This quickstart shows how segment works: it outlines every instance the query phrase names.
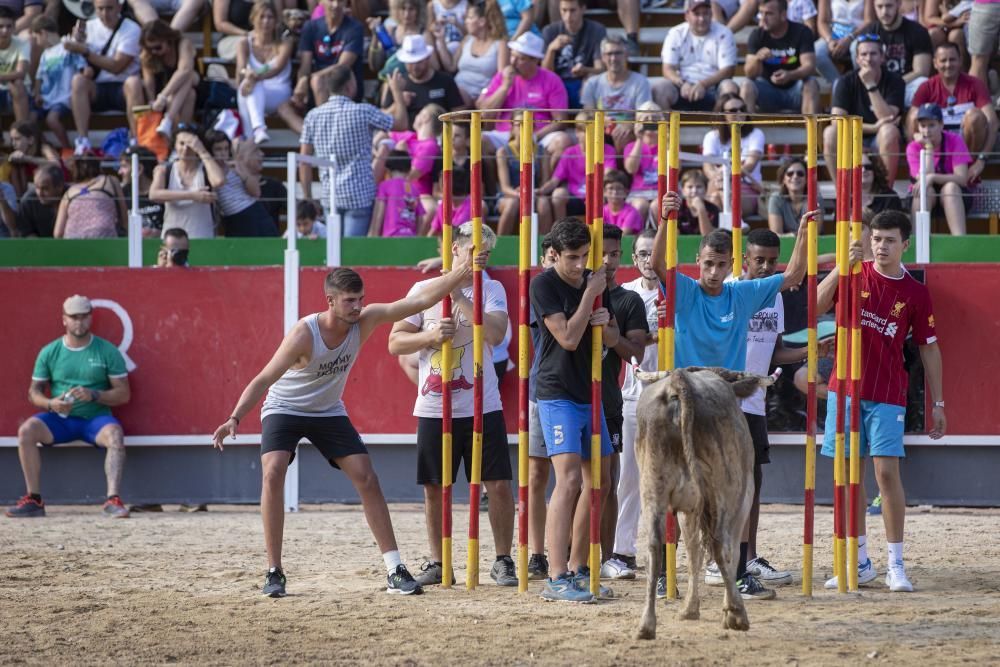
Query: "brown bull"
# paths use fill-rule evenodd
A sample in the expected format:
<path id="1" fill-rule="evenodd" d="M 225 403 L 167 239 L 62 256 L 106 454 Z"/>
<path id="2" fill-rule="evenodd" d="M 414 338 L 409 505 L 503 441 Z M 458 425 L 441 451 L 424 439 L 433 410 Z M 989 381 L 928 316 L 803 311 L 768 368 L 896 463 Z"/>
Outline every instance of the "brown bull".
<path id="1" fill-rule="evenodd" d="M 703 553 L 707 549 L 717 563 L 725 583 L 722 627 L 746 631 L 750 626 L 735 579 L 740 535 L 750 510 L 753 492 L 753 444 L 738 398 L 749 396 L 760 386 L 772 385 L 774 379 L 717 368 L 707 369 L 691 367 L 670 372 L 636 373 L 642 382 L 655 382 L 644 389 L 637 405 L 637 434 L 634 449 L 641 476 L 640 489 L 643 512 L 649 531 L 649 573 L 645 608 L 638 632 L 639 639 L 655 638 L 656 624 L 655 608 L 657 576 L 664 548 L 664 522 L 669 507 L 677 512 L 688 556 L 688 590 L 679 613 L 681 619 L 699 618 L 698 579 L 703 567 Z"/>

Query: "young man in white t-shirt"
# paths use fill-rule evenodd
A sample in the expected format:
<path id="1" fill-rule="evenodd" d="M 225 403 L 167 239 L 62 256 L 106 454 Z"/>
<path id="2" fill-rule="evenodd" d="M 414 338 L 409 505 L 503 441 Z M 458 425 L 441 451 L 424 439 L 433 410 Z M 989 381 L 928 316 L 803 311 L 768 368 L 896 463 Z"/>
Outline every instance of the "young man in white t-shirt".
<path id="1" fill-rule="evenodd" d="M 140 34 L 141 30 L 136 22 L 123 16 L 118 0 L 94 0 L 95 17 L 84 23 L 78 21 L 70 38 L 64 42 L 65 50 L 82 55 L 87 66 L 73 77 L 71 103 L 73 118 L 78 133 L 75 149 L 76 154 L 80 154 L 91 148 L 89 137 L 89 125 L 91 112 L 114 111 L 125 111 L 124 82 L 129 76 L 139 73 Z"/>
<path id="2" fill-rule="evenodd" d="M 738 60 L 738 53 L 734 35 L 726 26 L 713 20 L 711 0 L 685 0 L 685 22 L 668 30 L 662 49 L 663 77 L 651 80 L 653 100 L 665 110 L 712 111 L 717 97 L 727 92 L 738 93 L 738 87 L 732 80 Z"/>
<path id="3" fill-rule="evenodd" d="M 473 427 L 473 303 L 472 276 L 462 287 L 451 294 L 453 307 L 451 318 L 441 318 L 441 303 L 395 324 L 389 337 L 388 350 L 394 355 L 419 354 L 418 393 L 413 414 L 418 418 L 417 441 L 417 483 L 424 487 L 426 522 L 431 556 L 415 578 L 422 586 L 441 583 L 442 499 L 442 392 L 441 345 L 449 339 L 452 344 L 452 483 L 456 481 L 459 464 L 463 459 L 467 478 L 471 476 Z M 496 559 L 490 575 L 499 586 L 517 586 L 518 582 L 511 553 L 514 519 L 511 485 L 512 474 L 501 401 L 492 356 L 492 348 L 503 340 L 509 323 L 504 288 L 499 282 L 483 277 L 483 421 L 482 481 L 489 498 L 489 516 L 496 549 Z M 472 222 L 456 227 L 453 254 L 458 257 L 467 252 L 472 240 Z M 485 250 L 491 250 L 497 241 L 494 232 L 484 225 L 482 241 Z M 430 281 L 420 281 L 411 288 L 410 295 L 418 293 Z"/>

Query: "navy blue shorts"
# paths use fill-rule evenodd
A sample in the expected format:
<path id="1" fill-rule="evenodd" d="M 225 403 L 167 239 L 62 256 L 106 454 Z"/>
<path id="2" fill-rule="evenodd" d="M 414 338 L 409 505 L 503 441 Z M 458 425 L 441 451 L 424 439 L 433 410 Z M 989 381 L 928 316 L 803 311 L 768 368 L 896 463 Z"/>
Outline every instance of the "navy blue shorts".
<path id="1" fill-rule="evenodd" d="M 98 82 L 96 85 L 96 93 L 94 101 L 92 105 L 92 111 L 97 112 L 114 111 L 125 112 L 126 104 L 124 95 L 122 82 Z"/>
<path id="2" fill-rule="evenodd" d="M 70 416 L 62 417 L 52 412 L 45 412 L 32 415 L 47 426 L 53 437 L 53 442 L 41 444 L 48 445 L 58 445 L 78 440 L 82 440 L 91 444 L 97 446 L 96 438 L 102 429 L 110 424 L 121 426 L 120 422 L 114 417 L 110 415 L 103 415 L 88 419 Z"/>

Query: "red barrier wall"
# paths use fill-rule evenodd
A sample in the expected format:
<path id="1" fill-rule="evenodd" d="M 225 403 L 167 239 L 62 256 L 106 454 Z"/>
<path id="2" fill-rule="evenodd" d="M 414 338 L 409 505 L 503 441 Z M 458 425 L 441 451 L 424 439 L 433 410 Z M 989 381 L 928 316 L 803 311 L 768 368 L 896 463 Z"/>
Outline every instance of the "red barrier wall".
<path id="1" fill-rule="evenodd" d="M 243 387 L 268 359 L 282 337 L 282 269 L 270 268 L 205 268 L 182 271 L 111 269 L 25 269 L 0 271 L 0 299 L 8 315 L 0 325 L 0 435 L 11 436 L 32 410 L 25 398 L 35 357 L 42 346 L 62 334 L 60 314 L 63 298 L 75 293 L 117 302 L 130 318 L 134 338 L 126 351 L 137 367 L 130 375 L 133 402 L 116 411 L 130 435 L 209 434 L 227 416 Z M 1000 421 L 992 388 L 993 375 L 1000 366 L 1000 307 L 995 296 L 1000 292 L 1000 265 L 931 265 L 925 268 L 934 301 L 945 366 L 945 391 L 950 434 L 1000 434 Z M 412 433 L 416 427 L 411 414 L 415 391 L 386 349 L 389 326 L 378 329 L 366 345 L 350 377 L 345 398 L 351 415 L 361 433 Z M 428 277 L 412 269 L 364 269 L 367 302 L 387 301 L 403 296 L 413 282 Z M 309 313 L 325 308 L 322 287 L 323 269 L 304 269 L 300 287 L 300 312 Z M 95 311 L 94 332 L 118 344 L 123 340 L 123 321 L 111 310 L 103 306 Z M 516 269 L 493 269 L 490 274 L 505 285 L 512 315 L 516 315 Z M 511 372 L 504 383 L 503 401 L 512 408 L 516 405 L 516 374 Z M 259 433 L 259 411 L 246 418 L 240 432 Z M 514 409 L 506 410 L 509 432 L 516 432 Z M 636 275 L 630 269 L 619 276 L 622 283 Z"/>

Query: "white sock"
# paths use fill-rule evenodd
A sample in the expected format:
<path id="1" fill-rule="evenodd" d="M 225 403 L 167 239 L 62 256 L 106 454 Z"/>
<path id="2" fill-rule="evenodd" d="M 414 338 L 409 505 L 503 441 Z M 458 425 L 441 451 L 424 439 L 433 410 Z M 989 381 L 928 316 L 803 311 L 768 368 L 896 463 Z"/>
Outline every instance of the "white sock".
<path id="1" fill-rule="evenodd" d="M 866 536 L 863 535 L 858 537 L 858 563 L 862 565 L 867 562 L 868 558 L 867 545 L 866 540 Z"/>
<path id="2" fill-rule="evenodd" d="M 903 562 L 903 542 L 893 543 L 889 542 L 888 547 L 889 565 L 893 566 L 897 564 L 901 566 Z"/>
<path id="3" fill-rule="evenodd" d="M 387 571 L 390 575 L 394 572 L 398 566 L 402 564 L 400 554 L 398 550 L 386 551 L 382 554 Z"/>

